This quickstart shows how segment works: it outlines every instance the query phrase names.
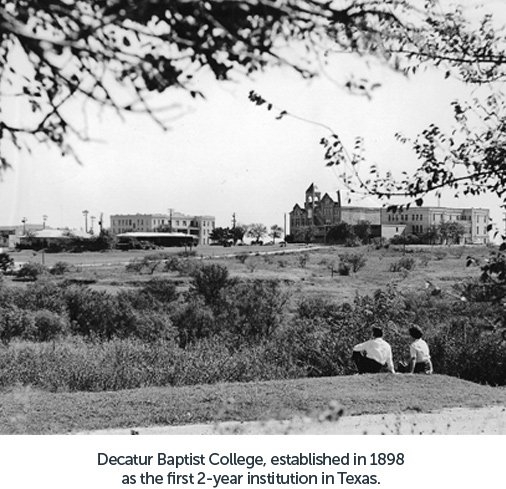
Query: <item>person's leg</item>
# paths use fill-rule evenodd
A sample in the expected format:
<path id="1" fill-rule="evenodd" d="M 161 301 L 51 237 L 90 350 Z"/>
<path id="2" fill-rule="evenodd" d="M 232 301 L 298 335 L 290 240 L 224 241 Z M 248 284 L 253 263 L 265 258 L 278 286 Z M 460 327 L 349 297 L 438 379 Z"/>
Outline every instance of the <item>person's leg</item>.
<path id="1" fill-rule="evenodd" d="M 427 374 L 431 372 L 431 364 L 430 366 L 429 362 L 419 362 L 415 364 L 414 374 L 415 373 L 422 373 Z"/>
<path id="2" fill-rule="evenodd" d="M 359 374 L 365 373 L 364 370 L 364 361 L 365 357 L 363 356 L 361 352 L 355 351 L 353 351 L 352 355 L 352 359 L 354 362 Z"/>
<path id="3" fill-rule="evenodd" d="M 360 352 L 353 351 L 352 358 L 355 363 L 359 374 L 368 373 L 377 373 L 381 371 L 382 365 L 374 360 L 370 359 L 365 356 Z"/>

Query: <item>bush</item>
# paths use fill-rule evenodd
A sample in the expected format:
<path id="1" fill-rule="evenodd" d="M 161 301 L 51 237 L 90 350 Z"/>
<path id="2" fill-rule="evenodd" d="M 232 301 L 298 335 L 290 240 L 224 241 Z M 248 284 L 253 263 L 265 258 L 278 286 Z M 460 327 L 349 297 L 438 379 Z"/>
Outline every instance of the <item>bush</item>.
<path id="1" fill-rule="evenodd" d="M 245 280 L 237 282 L 223 290 L 215 314 L 221 330 L 234 337 L 249 341 L 269 337 L 282 322 L 288 296 L 281 291 L 280 283 L 276 280 Z"/>
<path id="2" fill-rule="evenodd" d="M 53 340 L 68 333 L 69 329 L 68 321 L 59 315 L 51 311 L 42 309 L 35 312 L 34 315 L 34 330 L 30 338 L 39 341 L 48 341 Z"/>
<path id="3" fill-rule="evenodd" d="M 228 269 L 224 266 L 215 264 L 214 264 L 200 266 L 192 275 L 193 280 L 192 285 L 194 292 L 201 296 L 207 304 L 215 304 L 219 297 L 222 289 L 224 289 L 230 282 Z"/>
<path id="4" fill-rule="evenodd" d="M 142 292 L 149 295 L 158 301 L 162 303 L 169 303 L 177 299 L 178 296 L 175 285 L 172 281 L 164 279 L 158 278 L 154 278 L 145 283 L 142 288 Z"/>
<path id="5" fill-rule="evenodd" d="M 49 270 L 52 275 L 64 275 L 64 274 L 69 272 L 72 268 L 70 264 L 66 262 L 61 261 L 57 261 Z"/>
<path id="6" fill-rule="evenodd" d="M 348 253 L 346 254 L 340 255 L 340 263 L 342 263 L 350 269 L 355 273 L 364 267 L 367 261 L 367 260 L 362 254 L 354 253 Z"/>
<path id="7" fill-rule="evenodd" d="M 28 262 L 23 264 L 19 270 L 17 271 L 16 276 L 19 278 L 30 280 L 35 280 L 47 272 L 47 268 L 43 265 L 38 263 Z"/>
<path id="8" fill-rule="evenodd" d="M 97 337 L 103 339 L 110 339 L 114 337 L 124 338 L 135 333 L 135 320 L 132 307 L 124 301 L 120 302 L 122 296 L 114 296 L 105 292 L 92 290 L 82 287 L 73 287 L 66 290 L 66 297 L 68 314 L 71 322 L 71 328 L 73 333 L 89 337 Z"/>
<path id="9" fill-rule="evenodd" d="M 298 255 L 298 261 L 299 265 L 301 268 L 305 268 L 309 260 L 309 254 L 307 253 L 302 253 Z"/>
<path id="10" fill-rule="evenodd" d="M 12 272 L 14 267 L 14 260 L 10 257 L 11 256 L 7 253 L 2 252 L 1 254 L 0 252 L 0 272 L 7 274 Z"/>
<path id="11" fill-rule="evenodd" d="M 416 260 L 414 258 L 410 257 L 403 257 L 397 261 L 390 264 L 389 271 L 391 272 L 395 272 L 410 271 L 414 269 L 416 264 Z"/>
<path id="12" fill-rule="evenodd" d="M 200 297 L 195 297 L 188 302 L 179 306 L 173 313 L 171 317 L 174 326 L 177 333 L 177 338 L 178 344 L 181 348 L 185 348 L 189 345 L 194 343 L 198 340 L 212 336 L 218 331 L 218 326 L 214 316 L 213 311 Z"/>
<path id="13" fill-rule="evenodd" d="M 249 256 L 250 255 L 246 253 L 243 253 L 235 255 L 236 260 L 243 264 L 244 264 L 247 259 Z"/>
<path id="14" fill-rule="evenodd" d="M 0 340 L 2 343 L 7 344 L 15 338 L 29 338 L 32 336 L 35 326 L 34 316 L 32 312 L 23 310 L 15 306 L 6 307 L 0 308 Z"/>
<path id="15" fill-rule="evenodd" d="M 350 275 L 351 269 L 351 264 L 346 262 L 341 261 L 338 263 L 338 267 L 337 270 L 338 274 L 342 276 L 346 276 Z"/>
<path id="16" fill-rule="evenodd" d="M 51 280 L 41 280 L 28 285 L 26 289 L 22 289 L 11 295 L 11 302 L 22 309 L 34 311 L 41 310 L 47 310 L 62 315 L 66 314 L 67 305 L 65 293 L 65 289 L 61 287 Z"/>

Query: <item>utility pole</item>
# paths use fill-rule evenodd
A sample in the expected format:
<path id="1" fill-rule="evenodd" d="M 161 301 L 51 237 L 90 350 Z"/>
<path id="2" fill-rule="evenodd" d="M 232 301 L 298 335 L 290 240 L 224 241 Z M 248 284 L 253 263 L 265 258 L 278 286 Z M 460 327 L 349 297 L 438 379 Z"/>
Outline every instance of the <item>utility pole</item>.
<path id="1" fill-rule="evenodd" d="M 46 215 L 41 216 L 43 217 L 43 229 L 45 229 L 46 225 L 46 223 L 48 216 Z"/>
<path id="2" fill-rule="evenodd" d="M 89 211 L 87 210 L 85 210 L 81 213 L 84 215 L 85 219 L 85 231 L 87 234 L 88 230 L 88 217 Z"/>
<path id="3" fill-rule="evenodd" d="M 172 221 L 173 209 L 171 208 L 169 208 L 169 232 L 172 232 L 173 227 L 172 226 Z"/>
<path id="4" fill-rule="evenodd" d="M 236 216 L 235 211 L 232 215 L 232 228 L 235 229 L 236 225 Z"/>
<path id="5" fill-rule="evenodd" d="M 23 235 L 26 235 L 26 226 L 27 218 L 25 217 L 23 217 L 21 221 L 23 224 Z"/>

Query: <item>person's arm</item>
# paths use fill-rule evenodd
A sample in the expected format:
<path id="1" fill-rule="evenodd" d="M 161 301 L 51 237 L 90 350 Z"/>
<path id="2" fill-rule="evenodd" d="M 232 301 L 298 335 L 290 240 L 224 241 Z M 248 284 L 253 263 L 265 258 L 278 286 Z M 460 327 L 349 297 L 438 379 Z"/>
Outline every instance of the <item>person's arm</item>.
<path id="1" fill-rule="evenodd" d="M 366 344 L 365 342 L 363 343 L 358 344 L 353 347 L 353 351 L 355 351 L 360 352 L 365 350 L 365 344 Z"/>
<path id="2" fill-rule="evenodd" d="M 408 373 L 414 373 L 416 362 L 416 357 L 411 357 L 409 363 L 408 369 Z"/>
<path id="3" fill-rule="evenodd" d="M 433 367 L 431 359 L 429 358 L 428 362 L 430 366 L 429 372 L 427 373 L 432 374 L 433 372 Z"/>
<path id="4" fill-rule="evenodd" d="M 387 367 L 389 372 L 396 374 L 393 362 L 393 357 L 391 348 L 389 345 L 389 351 L 387 359 Z"/>
<path id="5" fill-rule="evenodd" d="M 410 345 L 410 359 L 408 369 L 408 373 L 414 373 L 416 362 L 416 351 L 414 347 Z"/>

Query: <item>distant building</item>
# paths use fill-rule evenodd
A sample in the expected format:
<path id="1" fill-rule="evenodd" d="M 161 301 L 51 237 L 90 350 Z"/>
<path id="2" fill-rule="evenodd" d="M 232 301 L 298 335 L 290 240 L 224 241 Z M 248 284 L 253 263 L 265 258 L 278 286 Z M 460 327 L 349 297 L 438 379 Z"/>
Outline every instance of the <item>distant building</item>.
<path id="1" fill-rule="evenodd" d="M 342 206 L 339 190 L 335 201 L 326 193 L 322 196 L 315 185 L 311 184 L 305 193 L 305 201 L 303 207 L 296 203 L 290 214 L 290 232 L 292 236 L 303 233 L 310 229 L 312 240 L 323 242 L 330 228 L 342 222 L 352 225 L 358 224 L 362 220 L 370 223 L 374 235 L 389 239 L 396 235 L 415 235 L 419 237 L 426 236 L 429 231 L 438 227 L 442 222 L 457 222 L 463 225 L 464 231 L 461 241 L 465 243 L 476 244 L 486 244 L 490 241 L 487 228 L 490 221 L 489 210 L 484 208 L 413 207 L 396 211 L 375 207 Z"/>
<path id="2" fill-rule="evenodd" d="M 13 248 L 20 243 L 20 238 L 25 235 L 33 233 L 40 230 L 44 229 L 44 224 L 34 224 L 26 223 L 22 225 L 4 226 L 0 226 L 0 247 L 4 247 Z"/>
<path id="3" fill-rule="evenodd" d="M 428 233 L 431 229 L 437 227 L 444 222 L 457 222 L 463 225 L 464 229 L 464 234 L 462 238 L 462 243 L 479 244 L 488 244 L 489 238 L 487 227 L 490 221 L 489 210 L 482 208 L 458 208 L 436 207 L 411 207 L 408 209 L 404 209 L 395 211 L 382 208 L 381 213 L 382 235 L 387 238 L 394 234 L 398 234 L 422 236 Z M 401 232 L 393 232 L 394 228 Z"/>
<path id="4" fill-rule="evenodd" d="M 176 233 L 188 234 L 197 237 L 199 244 L 209 244 L 210 240 L 210 235 L 215 226 L 215 220 L 214 216 L 195 216 L 187 215 L 177 212 L 171 212 L 168 214 L 132 214 L 110 215 L 111 224 L 110 229 L 112 234 L 116 235 L 128 233 L 151 233 L 155 232 Z"/>
<path id="5" fill-rule="evenodd" d="M 377 228 L 379 235 L 379 228 L 381 221 L 381 213 L 380 208 L 372 207 L 350 206 L 342 206 L 340 192 L 337 190 L 337 199 L 333 200 L 326 192 L 322 197 L 315 184 L 311 184 L 305 193 L 305 201 L 303 206 L 295 205 L 290 213 L 290 235 L 296 235 L 308 228 L 312 228 L 312 236 L 315 241 L 324 241 L 328 231 L 331 227 L 343 222 L 353 225 L 357 224 L 361 221 L 366 221 L 370 223 L 373 228 Z"/>

